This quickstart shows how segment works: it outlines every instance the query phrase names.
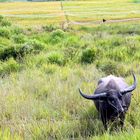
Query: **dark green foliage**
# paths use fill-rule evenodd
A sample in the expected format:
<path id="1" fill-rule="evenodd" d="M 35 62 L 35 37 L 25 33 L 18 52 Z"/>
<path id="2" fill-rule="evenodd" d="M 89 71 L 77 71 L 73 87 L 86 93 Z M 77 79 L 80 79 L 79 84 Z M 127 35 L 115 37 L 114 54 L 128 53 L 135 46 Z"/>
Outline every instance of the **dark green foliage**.
<path id="1" fill-rule="evenodd" d="M 81 62 L 84 63 L 92 63 L 95 59 L 97 54 L 97 50 L 94 46 L 93 48 L 88 48 L 83 51 L 81 57 Z"/>
<path id="2" fill-rule="evenodd" d="M 20 58 L 26 55 L 31 53 L 35 53 L 35 54 L 40 52 L 44 47 L 44 44 L 39 42 L 40 41 L 34 40 L 29 40 L 29 41 L 23 44 L 19 45 L 12 46 L 6 47 L 1 47 L 0 50 L 0 59 L 2 60 L 6 60 L 11 57 L 16 58 L 14 59 Z"/>
<path id="3" fill-rule="evenodd" d="M 19 48 L 16 46 L 12 46 L 10 47 L 5 47 L 4 49 L 4 47 L 0 49 L 0 60 L 6 60 L 11 57 L 16 58 L 18 57 L 19 53 Z"/>

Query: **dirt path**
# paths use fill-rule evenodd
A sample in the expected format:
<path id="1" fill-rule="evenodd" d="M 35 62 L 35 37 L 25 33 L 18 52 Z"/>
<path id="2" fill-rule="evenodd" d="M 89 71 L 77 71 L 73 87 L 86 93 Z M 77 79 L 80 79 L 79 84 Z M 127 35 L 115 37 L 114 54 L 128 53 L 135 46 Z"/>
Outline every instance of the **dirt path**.
<path id="1" fill-rule="evenodd" d="M 97 24 L 110 23 L 114 23 L 127 22 L 136 21 L 140 21 L 140 18 L 131 18 L 127 19 L 120 19 L 116 20 L 118 19 L 114 20 L 116 19 L 112 20 L 107 20 L 103 22 L 104 21 L 94 21 L 92 22 L 93 21 L 89 22 L 82 22 L 70 21 L 69 24 L 82 25 L 88 25 Z"/>

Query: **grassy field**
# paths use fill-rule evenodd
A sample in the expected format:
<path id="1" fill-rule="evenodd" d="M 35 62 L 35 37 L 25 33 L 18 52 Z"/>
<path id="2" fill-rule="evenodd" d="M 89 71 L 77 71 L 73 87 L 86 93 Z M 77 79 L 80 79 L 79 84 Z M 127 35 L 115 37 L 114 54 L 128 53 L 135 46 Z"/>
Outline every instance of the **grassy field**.
<path id="1" fill-rule="evenodd" d="M 25 26 L 32 25 L 30 26 L 36 25 L 53 24 L 53 23 L 57 24 L 61 24 L 66 21 L 66 16 L 67 14 L 69 20 L 72 21 L 83 21 L 81 22 L 93 21 L 93 22 L 98 20 L 100 21 L 104 18 L 108 20 L 115 19 L 133 18 L 140 17 L 140 8 L 139 3 L 136 3 L 130 0 L 117 0 L 119 1 L 113 0 L 107 0 L 103 1 L 99 0 L 95 0 L 91 1 L 63 1 L 62 4 L 59 0 L 59 2 L 46 2 L 40 3 L 42 2 L 36 2 L 34 3 L 30 2 L 26 3 L 26 2 L 1 3 L 0 6 L 0 14 L 5 16 L 12 20 L 14 24 L 27 25 Z"/>
<path id="2" fill-rule="evenodd" d="M 47 18 L 35 18 L 9 17 L 8 15 L 34 15 L 42 13 L 44 11 L 43 15 L 63 13 L 60 2 L 44 3 L 20 3 L 0 3 L 0 10 L 1 14 L 6 15 L 7 13 L 7 18 L 0 16 L 0 103 L 0 139 L 5 140 L 56 140 L 82 139 L 89 140 L 139 140 L 140 134 L 140 97 L 139 93 L 140 87 L 139 85 L 140 81 L 140 23 L 136 21 L 118 23 L 98 24 L 92 26 L 72 26 L 63 30 L 60 24 L 66 17 L 62 16 L 63 20 L 54 18 L 51 20 Z M 138 85 L 136 89 L 133 93 L 131 105 L 127 114 L 123 131 L 109 131 L 105 132 L 94 105 L 92 101 L 85 100 L 77 93 L 80 86 L 84 92 L 93 93 L 97 85 L 97 81 L 102 77 L 111 74 L 124 77 L 128 84 L 132 84 L 133 80 L 131 73 L 132 69 L 135 73 L 138 81 Z M 83 12 L 93 10 L 89 7 L 95 7 L 95 20 L 100 20 L 104 17 L 114 19 L 122 18 L 121 14 L 111 14 L 116 7 L 131 13 L 132 9 L 137 12 L 133 16 L 125 13 L 125 18 L 138 17 L 139 4 L 124 0 L 123 1 L 113 0 L 112 2 L 108 1 L 104 2 L 99 1 L 77 2 L 63 2 L 64 8 L 72 12 L 84 15 Z M 70 17 L 71 20 L 78 21 L 89 21 L 91 17 L 83 18 L 79 19 Z M 102 13 L 99 9 L 99 5 L 103 8 L 103 16 L 97 13 Z M 74 11 L 78 6 L 80 11 Z M 83 5 L 88 9 L 82 9 Z M 127 8 L 121 6 L 125 4 Z M 42 8 L 38 8 L 39 4 Z M 107 11 L 109 15 L 105 14 Z M 57 24 L 51 24 L 55 22 Z"/>

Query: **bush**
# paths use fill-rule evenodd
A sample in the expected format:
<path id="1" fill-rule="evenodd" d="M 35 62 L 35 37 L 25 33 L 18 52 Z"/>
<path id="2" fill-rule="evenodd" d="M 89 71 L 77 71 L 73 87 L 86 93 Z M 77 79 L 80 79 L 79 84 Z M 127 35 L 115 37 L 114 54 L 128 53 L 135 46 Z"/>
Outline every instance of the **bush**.
<path id="1" fill-rule="evenodd" d="M 5 19 L 6 20 L 2 20 L 1 25 L 2 26 L 11 26 L 11 22 L 9 20 Z"/>
<path id="2" fill-rule="evenodd" d="M 36 40 L 29 40 L 29 41 L 25 43 L 20 45 L 16 45 L 8 47 L 1 47 L 0 50 L 0 59 L 2 60 L 6 60 L 11 57 L 15 58 L 15 59 L 23 57 L 27 54 L 34 53 L 34 54 L 38 53 L 44 48 L 44 44 Z"/>
<path id="3" fill-rule="evenodd" d="M 24 56 L 33 52 L 33 47 L 27 44 L 23 44 L 19 49 L 18 51 L 19 57 L 24 57 Z"/>
<path id="4" fill-rule="evenodd" d="M 97 54 L 97 50 L 94 46 L 93 48 L 88 48 L 83 51 L 81 57 L 81 62 L 84 63 L 92 63 L 95 59 Z"/>
<path id="5" fill-rule="evenodd" d="M 25 43 L 26 39 L 24 35 L 22 34 L 18 34 L 20 35 L 13 35 L 12 38 L 16 44 L 17 43 L 20 44 Z"/>
<path id="6" fill-rule="evenodd" d="M 3 26 L 11 26 L 11 22 L 2 16 L 0 16 L 0 25 Z"/>
<path id="7" fill-rule="evenodd" d="M 33 39 L 34 40 L 29 40 L 29 41 L 21 45 L 18 49 L 18 55 L 21 57 L 25 56 L 27 54 L 34 53 L 35 54 L 39 53 L 43 48 L 44 50 L 45 45 L 41 42 L 37 40 Z"/>
<path id="8" fill-rule="evenodd" d="M 12 29 L 13 34 L 17 34 L 15 35 L 22 34 L 23 33 L 23 29 L 19 27 L 15 27 L 17 26 L 13 27 L 13 31 Z"/>
<path id="9" fill-rule="evenodd" d="M 50 36 L 50 40 L 49 41 L 54 44 L 59 43 L 65 36 L 65 32 L 60 29 L 56 29 L 58 30 L 53 31 Z"/>
<path id="10" fill-rule="evenodd" d="M 35 39 L 31 39 L 33 40 L 30 40 L 23 45 L 30 46 L 30 48 L 32 48 L 35 52 L 39 52 L 39 51 L 44 49 L 45 45 L 45 44 Z"/>
<path id="11" fill-rule="evenodd" d="M 0 59 L 2 60 L 6 60 L 11 57 L 16 58 L 18 54 L 17 55 L 18 52 L 16 47 L 14 46 L 10 47 L 2 48 L 0 50 Z"/>
<path id="12" fill-rule="evenodd" d="M 52 52 L 50 53 L 49 53 L 47 57 L 48 63 L 62 65 L 64 65 L 64 58 L 62 54 L 57 52 Z"/>
<path id="13" fill-rule="evenodd" d="M 0 36 L 3 37 L 4 37 L 9 39 L 11 35 L 11 31 L 6 27 L 0 27 Z"/>

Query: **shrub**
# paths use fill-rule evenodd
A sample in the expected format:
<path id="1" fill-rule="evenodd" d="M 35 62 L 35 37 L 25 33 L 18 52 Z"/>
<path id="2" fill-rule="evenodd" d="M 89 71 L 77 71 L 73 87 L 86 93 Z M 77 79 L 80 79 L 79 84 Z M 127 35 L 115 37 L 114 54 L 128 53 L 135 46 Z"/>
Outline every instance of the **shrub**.
<path id="1" fill-rule="evenodd" d="M 27 54 L 34 53 L 35 54 L 39 53 L 43 48 L 44 50 L 44 46 L 46 46 L 41 42 L 35 39 L 31 40 L 28 40 L 30 41 L 26 42 L 19 47 L 18 49 L 18 53 L 20 57 L 22 57 Z"/>
<path id="2" fill-rule="evenodd" d="M 13 35 L 12 38 L 16 44 L 17 43 L 20 44 L 25 43 L 26 39 L 24 35 L 22 34 L 18 34 L 20 35 Z"/>
<path id="3" fill-rule="evenodd" d="M 30 40 L 23 45 L 31 46 L 30 47 L 32 48 L 34 48 L 32 49 L 36 52 L 40 52 L 39 51 L 44 49 L 45 45 L 45 44 L 35 39 L 31 39 L 33 40 Z"/>
<path id="4" fill-rule="evenodd" d="M 92 63 L 95 59 L 97 54 L 95 53 L 97 53 L 97 49 L 94 47 L 92 48 L 88 48 L 83 51 L 81 57 L 81 62 L 84 63 Z"/>
<path id="5" fill-rule="evenodd" d="M 35 54 L 40 52 L 44 47 L 44 44 L 36 40 L 29 40 L 29 41 L 25 43 L 20 45 L 16 45 L 8 47 L 4 47 L 0 48 L 0 58 L 1 60 L 5 60 L 11 57 L 16 58 L 14 59 L 24 57 L 26 54 L 35 53 Z"/>
<path id="6" fill-rule="evenodd" d="M 2 25 L 0 26 L 11 26 L 11 22 L 9 20 L 5 19 L 3 20 L 2 20 L 0 24 Z"/>
<path id="7" fill-rule="evenodd" d="M 5 60 L 11 57 L 16 58 L 17 56 L 17 48 L 14 46 L 10 47 L 2 48 L 0 50 L 0 58 L 1 60 Z"/>
<path id="8" fill-rule="evenodd" d="M 18 34 L 16 35 L 23 33 L 23 29 L 17 26 L 13 27 L 13 31 L 12 29 L 13 34 Z"/>
<path id="9" fill-rule="evenodd" d="M 19 48 L 18 53 L 20 57 L 22 57 L 33 52 L 34 49 L 32 48 L 34 47 L 27 44 L 24 44 Z"/>
<path id="10" fill-rule="evenodd" d="M 0 25 L 3 26 L 11 26 L 11 22 L 2 16 L 0 14 Z"/>
<path id="11" fill-rule="evenodd" d="M 11 31 L 6 27 L 0 27 L 0 36 L 3 37 L 8 38 L 9 40 L 11 33 Z"/>
<path id="12" fill-rule="evenodd" d="M 60 29 L 58 29 L 56 30 L 51 33 L 49 41 L 54 44 L 59 43 L 65 36 L 65 32 Z"/>
<path id="13" fill-rule="evenodd" d="M 64 58 L 62 54 L 57 52 L 52 52 L 48 54 L 47 59 L 48 63 L 62 65 L 64 65 Z"/>

